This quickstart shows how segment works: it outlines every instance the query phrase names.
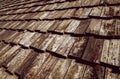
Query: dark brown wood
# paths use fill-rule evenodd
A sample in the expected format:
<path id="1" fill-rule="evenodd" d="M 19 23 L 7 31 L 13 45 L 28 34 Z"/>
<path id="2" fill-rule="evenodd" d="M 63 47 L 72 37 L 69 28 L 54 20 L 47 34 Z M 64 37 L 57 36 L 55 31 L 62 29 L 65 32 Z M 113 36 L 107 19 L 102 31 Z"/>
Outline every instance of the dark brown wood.
<path id="1" fill-rule="evenodd" d="M 80 24 L 75 31 L 74 34 L 85 34 L 86 30 L 88 27 L 90 23 L 90 20 L 82 20 L 80 23 Z"/>
<path id="2" fill-rule="evenodd" d="M 84 53 L 83 54 L 82 59 L 87 61 L 90 62 L 95 63 L 99 63 L 100 62 L 100 58 L 102 53 L 102 49 L 104 41 L 105 40 L 101 39 L 89 38 L 89 40 L 86 48 Z"/>
<path id="3" fill-rule="evenodd" d="M 25 74 L 29 68 L 30 66 L 36 58 L 38 56 L 38 52 L 32 51 L 31 52 L 23 62 L 19 68 L 15 71 L 17 74 L 21 76 Z"/>
<path id="4" fill-rule="evenodd" d="M 76 37 L 75 40 L 75 42 L 70 51 L 69 56 L 76 57 L 80 58 L 82 55 L 86 47 L 88 40 L 88 38 L 86 37 Z"/>
<path id="5" fill-rule="evenodd" d="M 31 47 L 38 48 L 39 48 L 39 47 L 44 40 L 50 35 L 48 34 L 41 34 L 39 38 L 34 42 L 31 44 Z"/>

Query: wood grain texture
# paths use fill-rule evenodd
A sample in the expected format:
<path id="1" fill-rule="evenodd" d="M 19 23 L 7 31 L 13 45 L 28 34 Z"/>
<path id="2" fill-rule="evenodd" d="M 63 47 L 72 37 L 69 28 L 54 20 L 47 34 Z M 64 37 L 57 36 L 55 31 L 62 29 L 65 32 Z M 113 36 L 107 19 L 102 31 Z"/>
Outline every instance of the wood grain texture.
<path id="1" fill-rule="evenodd" d="M 115 34 L 115 26 L 116 20 L 102 20 L 101 28 L 100 29 L 100 33 L 98 34 L 105 36 L 114 36 Z"/>
<path id="2" fill-rule="evenodd" d="M 45 51 L 50 44 L 55 38 L 56 36 L 56 34 L 49 34 L 49 35 L 41 44 L 38 48 L 43 51 Z"/>
<path id="3" fill-rule="evenodd" d="M 12 72 L 10 73 L 15 73 L 16 70 L 20 67 L 22 63 L 26 60 L 27 56 L 29 56 L 30 53 L 31 55 L 31 50 L 29 50 L 21 49 L 18 53 L 7 65 L 8 69 L 7 67 L 8 71 Z"/>
<path id="4" fill-rule="evenodd" d="M 75 17 L 82 18 L 88 18 L 89 13 L 91 12 L 92 8 L 81 8 L 77 10 L 75 14 Z"/>
<path id="5" fill-rule="evenodd" d="M 68 35 L 56 35 L 55 39 L 53 39 L 53 40 L 49 46 L 47 48 L 48 51 L 55 52 L 60 46 L 63 42 L 67 36 Z"/>
<path id="6" fill-rule="evenodd" d="M 64 32 L 67 27 L 68 27 L 71 22 L 71 20 L 63 20 L 61 24 L 57 26 L 57 29 L 56 27 L 55 32 L 65 33 Z"/>
<path id="7" fill-rule="evenodd" d="M 76 37 L 75 40 L 75 42 L 72 47 L 70 51 L 69 56 L 76 57 L 80 58 L 82 55 L 86 47 L 88 40 L 88 38 L 86 37 Z"/>
<path id="8" fill-rule="evenodd" d="M 66 57 L 68 56 L 69 52 L 75 41 L 74 37 L 67 36 L 61 45 L 56 51 L 56 53 L 62 55 Z"/>
<path id="9" fill-rule="evenodd" d="M 91 20 L 81 20 L 80 24 L 75 31 L 74 34 L 85 34 L 86 33 L 86 29 L 87 29 L 89 25 Z"/>
<path id="10" fill-rule="evenodd" d="M 39 71 L 40 71 L 41 67 L 44 62 L 46 62 L 47 58 L 49 58 L 49 54 L 47 53 L 42 53 L 44 54 L 40 54 L 38 55 L 30 66 L 28 70 L 27 69 L 27 73 L 24 73 L 24 77 L 23 75 L 24 79 L 34 79 Z"/>
<path id="11" fill-rule="evenodd" d="M 38 78 L 39 79 L 45 79 L 47 75 L 51 74 L 50 73 L 53 69 L 58 59 L 58 58 L 55 57 L 50 55 L 45 62 L 41 67 L 38 73 L 34 78 L 34 79 Z"/>
<path id="12" fill-rule="evenodd" d="M 112 65 L 117 66 L 119 66 L 120 65 L 119 54 L 119 45 L 120 47 L 119 42 L 118 40 L 106 40 L 104 43 L 102 55 L 101 60 L 101 62 Z M 109 45 L 109 46 L 108 47 L 108 45 Z"/>
<path id="13" fill-rule="evenodd" d="M 115 36 L 119 36 L 120 34 L 120 20 L 116 20 L 115 27 Z"/>
<path id="14" fill-rule="evenodd" d="M 6 71 L 4 68 L 0 68 L 0 79 L 18 79 L 18 77 L 16 75 L 12 75 L 7 72 Z"/>
<path id="15" fill-rule="evenodd" d="M 95 19 L 91 19 L 91 21 L 89 25 L 89 26 L 86 31 L 87 33 L 96 34 L 96 35 L 100 33 L 99 32 L 101 27 L 101 20 Z"/>
<path id="16" fill-rule="evenodd" d="M 68 26 L 65 30 L 66 33 L 74 33 L 78 26 L 79 26 L 80 22 L 79 20 L 73 20 Z"/>
<path id="17" fill-rule="evenodd" d="M 86 67 L 87 66 L 82 64 L 76 63 L 73 59 L 67 73 L 66 74 L 64 79 L 82 79 L 84 74 L 83 72 L 85 71 Z"/>
<path id="18" fill-rule="evenodd" d="M 34 41 L 31 45 L 31 47 L 38 48 L 41 44 L 49 35 L 50 34 L 41 34 L 36 41 Z"/>
<path id="19" fill-rule="evenodd" d="M 16 51 L 21 47 L 19 46 L 15 46 L 11 48 L 4 53 L 0 58 L 0 62 L 1 64 L 6 61 L 9 57 L 13 55 L 15 52 Z"/>
<path id="20" fill-rule="evenodd" d="M 103 7 L 95 7 L 93 8 L 92 9 L 92 10 L 89 15 L 89 16 L 96 17 L 100 17 L 102 12 Z"/>
<path id="21" fill-rule="evenodd" d="M 105 79 L 119 79 L 120 78 L 120 74 L 119 73 L 117 74 L 118 73 L 113 73 L 111 69 L 110 68 L 106 68 L 105 73 Z"/>
<path id="22" fill-rule="evenodd" d="M 45 78 L 48 79 L 63 79 L 71 63 L 71 60 L 69 59 L 63 60 L 65 59 L 59 59 L 56 64 L 52 71 L 48 77 Z"/>

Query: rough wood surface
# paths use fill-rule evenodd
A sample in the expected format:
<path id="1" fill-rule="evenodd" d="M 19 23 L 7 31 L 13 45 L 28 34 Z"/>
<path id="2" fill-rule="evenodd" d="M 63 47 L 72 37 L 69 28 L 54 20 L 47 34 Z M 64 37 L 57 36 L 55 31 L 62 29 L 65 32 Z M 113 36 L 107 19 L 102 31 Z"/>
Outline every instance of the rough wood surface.
<path id="1" fill-rule="evenodd" d="M 42 53 L 44 54 L 39 54 L 35 59 L 32 64 L 31 64 L 29 69 L 28 70 L 26 74 L 25 72 L 23 77 L 25 78 L 23 79 L 33 79 L 37 76 L 36 75 L 40 70 L 43 63 L 46 62 L 46 61 L 49 56 L 49 54 L 47 53 Z"/>
<path id="2" fill-rule="evenodd" d="M 61 45 L 56 51 L 56 53 L 64 56 L 67 57 L 70 50 L 75 41 L 74 37 L 67 36 L 66 38 Z"/>
<path id="3" fill-rule="evenodd" d="M 101 26 L 101 20 L 92 19 L 89 25 L 89 26 L 86 31 L 88 33 L 95 34 L 99 34 L 99 33 Z"/>
<path id="4" fill-rule="evenodd" d="M 90 20 L 81 20 L 80 24 L 75 31 L 74 34 L 85 34 L 86 30 L 88 27 L 90 23 Z"/>
<path id="5" fill-rule="evenodd" d="M 89 13 L 91 12 L 92 8 L 81 8 L 77 10 L 75 14 L 75 17 L 82 18 L 88 18 Z"/>
<path id="6" fill-rule="evenodd" d="M 14 54 L 16 50 L 17 50 L 21 47 L 19 46 L 15 46 L 11 48 L 4 53 L 0 58 L 0 63 L 1 63 L 5 62 L 8 58 Z"/>
<path id="7" fill-rule="evenodd" d="M 71 60 L 69 59 L 63 60 L 65 59 L 59 59 L 56 64 L 52 71 L 48 77 L 45 78 L 48 79 L 63 79 L 71 63 Z"/>
<path id="8" fill-rule="evenodd" d="M 110 68 L 106 68 L 105 73 L 105 79 L 119 79 L 120 78 L 120 74 L 113 73 L 111 69 Z"/>
<path id="9" fill-rule="evenodd" d="M 8 70 L 12 73 L 14 73 L 22 64 L 26 59 L 28 55 L 29 56 L 30 53 L 31 55 L 31 50 L 29 50 L 21 49 L 15 57 L 7 64 Z"/>
<path id="10" fill-rule="evenodd" d="M 69 56 L 76 57 L 80 58 L 82 55 L 84 51 L 87 44 L 88 38 L 84 37 L 78 37 L 80 38 L 76 37 L 75 40 L 75 42 L 72 47 L 70 51 Z"/>
<path id="11" fill-rule="evenodd" d="M 71 64 L 68 70 L 68 71 L 65 76 L 65 79 L 82 79 L 84 74 L 83 72 L 85 71 L 86 67 L 87 66 L 82 64 L 76 63 L 73 59 L 71 63 Z"/>
<path id="12" fill-rule="evenodd" d="M 120 65 L 119 54 L 119 45 L 120 47 L 119 42 L 118 40 L 106 40 L 104 43 L 102 54 L 101 58 L 101 62 L 112 65 L 117 66 L 119 66 Z"/>
<path id="13" fill-rule="evenodd" d="M 70 33 L 74 33 L 74 32 L 77 28 L 79 26 L 80 22 L 79 20 L 73 20 L 68 26 L 65 31 L 65 32 Z"/>
<path id="14" fill-rule="evenodd" d="M 47 50 L 50 51 L 55 52 L 60 46 L 64 40 L 67 36 L 68 35 L 62 35 L 64 36 L 58 35 L 57 34 L 55 38 L 48 47 Z"/>
<path id="15" fill-rule="evenodd" d="M 105 36 L 114 36 L 115 34 L 115 22 L 117 21 L 113 20 L 102 20 L 101 28 L 100 29 L 100 33 L 98 34 Z"/>
<path id="16" fill-rule="evenodd" d="M 45 79 L 47 75 L 51 74 L 50 73 L 53 69 L 58 59 L 58 58 L 55 57 L 50 55 L 45 62 L 41 67 L 38 73 L 35 77 L 36 78 L 41 79 Z"/>

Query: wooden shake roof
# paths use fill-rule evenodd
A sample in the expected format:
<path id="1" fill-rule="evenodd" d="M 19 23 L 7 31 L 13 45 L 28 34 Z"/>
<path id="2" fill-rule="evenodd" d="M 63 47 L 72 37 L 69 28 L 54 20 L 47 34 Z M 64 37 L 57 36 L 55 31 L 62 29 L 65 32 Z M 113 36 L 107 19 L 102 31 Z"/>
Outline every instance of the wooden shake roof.
<path id="1" fill-rule="evenodd" d="M 0 79 L 57 79 L 120 79 L 120 21 L 120 0 L 50 0 L 46 1 L 36 0 L 26 0 L 20 1 L 14 0 L 13 3 L 9 3 L 5 1 L 1 3 L 2 4 L 0 11 Z"/>

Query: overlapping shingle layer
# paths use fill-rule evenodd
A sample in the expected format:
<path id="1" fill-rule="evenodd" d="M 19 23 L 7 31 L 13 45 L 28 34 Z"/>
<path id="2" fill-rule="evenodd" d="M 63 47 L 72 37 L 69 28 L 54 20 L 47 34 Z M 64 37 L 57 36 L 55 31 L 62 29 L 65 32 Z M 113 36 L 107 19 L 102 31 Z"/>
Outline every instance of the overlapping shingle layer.
<path id="1" fill-rule="evenodd" d="M 120 1 L 118 0 L 60 0 L 40 1 L 31 0 L 26 2 L 25 1 L 16 4 L 10 5 L 6 8 L 0 10 L 0 67 L 1 65 L 0 72 L 0 79 L 17 79 L 18 77 L 24 79 L 119 79 L 120 77 L 119 73 L 120 61 L 120 25 L 119 27 L 120 21 Z"/>

